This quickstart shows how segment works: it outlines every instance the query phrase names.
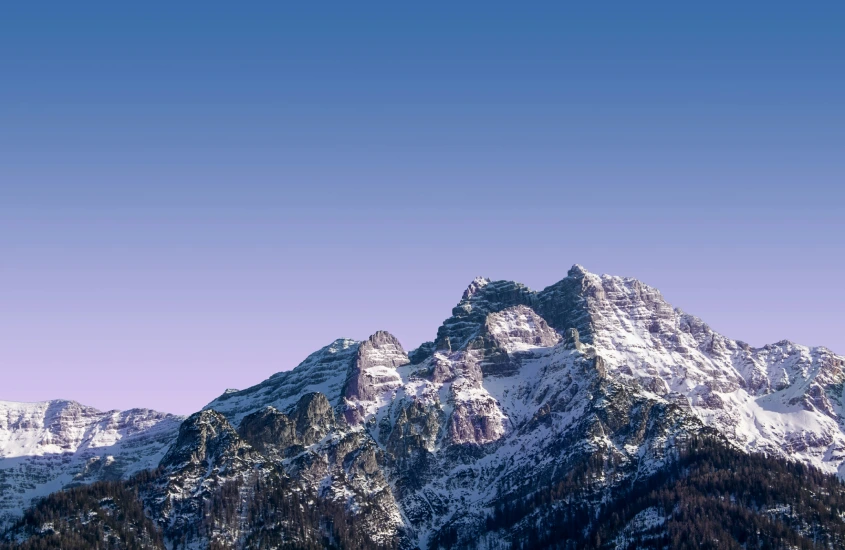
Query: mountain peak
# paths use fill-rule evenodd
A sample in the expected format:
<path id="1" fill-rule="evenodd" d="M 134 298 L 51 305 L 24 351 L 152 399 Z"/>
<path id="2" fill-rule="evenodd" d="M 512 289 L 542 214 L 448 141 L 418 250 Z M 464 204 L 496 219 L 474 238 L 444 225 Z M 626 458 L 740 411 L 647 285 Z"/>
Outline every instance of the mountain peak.
<path id="1" fill-rule="evenodd" d="M 377 349 L 386 346 L 393 346 L 404 352 L 404 350 L 396 337 L 387 331 L 378 330 L 367 339 L 367 343 Z"/>
<path id="2" fill-rule="evenodd" d="M 478 276 L 480 277 L 475 277 L 464 292 L 462 298 L 462 299 L 466 300 L 470 298 L 475 294 L 482 288 L 488 285 L 491 281 L 490 279 Z"/>
<path id="3" fill-rule="evenodd" d="M 589 274 L 589 271 L 580 264 L 574 264 L 569 270 L 567 274 L 570 277 L 582 277 Z"/>

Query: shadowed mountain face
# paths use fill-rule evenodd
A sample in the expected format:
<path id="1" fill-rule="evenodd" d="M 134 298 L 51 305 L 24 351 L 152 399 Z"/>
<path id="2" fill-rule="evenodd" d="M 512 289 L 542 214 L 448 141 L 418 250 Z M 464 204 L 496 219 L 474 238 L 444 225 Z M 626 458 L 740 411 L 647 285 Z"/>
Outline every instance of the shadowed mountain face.
<path id="1" fill-rule="evenodd" d="M 407 353 L 395 337 L 381 330 L 365 341 L 338 340 L 311 355 L 300 365 L 243 391 L 228 391 L 176 429 L 178 420 L 164 416 L 121 438 L 146 437 L 148 453 L 159 470 L 137 490 L 168 545 L 247 547 L 246 539 L 268 541 L 283 535 L 256 524 L 261 487 L 308 497 L 315 512 L 310 529 L 290 537 L 301 542 L 334 540 L 371 547 L 501 547 L 529 540 L 539 546 L 569 540 L 575 546 L 598 543 L 576 538 L 590 532 L 605 540 L 671 540 L 677 524 L 670 510 L 653 511 L 651 500 L 641 511 L 620 511 L 612 522 L 601 511 L 650 480 L 660 479 L 708 442 L 707 453 L 765 453 L 772 459 L 798 460 L 820 476 L 845 474 L 845 426 L 842 405 L 845 360 L 824 348 L 809 348 L 785 341 L 758 349 L 715 333 L 704 322 L 669 305 L 658 291 L 634 279 L 595 275 L 576 265 L 563 280 L 539 292 L 508 281 L 473 280 L 433 340 Z M 67 418 L 65 423 L 41 420 L 55 428 L 39 448 L 58 454 L 70 440 L 69 457 L 81 464 L 84 438 Z M 806 535 L 796 518 L 764 513 L 764 518 L 800 538 Z M 29 424 L 21 420 L 5 426 L 4 442 L 27 441 Z M 831 537 L 838 533 L 835 514 L 816 535 Z M 229 501 L 242 503 L 236 512 L 213 508 Z M 4 478 L 12 489 L 26 485 L 24 478 Z M 13 469 L 10 455 L 0 460 L 0 472 Z M 110 478 L 121 479 L 138 470 L 125 467 Z M 36 457 L 19 451 L 15 459 L 34 463 Z M 555 539 L 555 526 L 576 539 Z M 209 514 L 229 514 L 209 525 Z M 63 478 L 50 487 L 59 489 L 71 483 Z M 77 480 L 110 479 L 103 474 Z"/>

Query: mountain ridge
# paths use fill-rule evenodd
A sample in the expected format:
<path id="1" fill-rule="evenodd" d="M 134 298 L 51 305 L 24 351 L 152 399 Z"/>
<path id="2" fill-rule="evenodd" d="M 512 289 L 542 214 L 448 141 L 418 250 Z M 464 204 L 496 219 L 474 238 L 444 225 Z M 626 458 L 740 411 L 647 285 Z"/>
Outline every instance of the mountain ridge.
<path id="1" fill-rule="evenodd" d="M 744 453 L 766 453 L 817 467 L 820 471 L 845 476 L 845 359 L 824 347 L 806 347 L 785 340 L 758 348 L 722 336 L 698 318 L 670 305 L 658 290 L 632 278 L 596 275 L 576 264 L 564 279 L 537 292 L 517 282 L 474 278 L 449 316 L 439 327 L 435 339 L 407 353 L 397 338 L 383 330 L 362 341 L 339 339 L 313 353 L 294 369 L 277 373 L 245 390 L 228 390 L 187 420 L 239 442 L 224 454 L 205 455 L 203 439 L 185 443 L 181 426 L 178 440 L 172 426 L 148 448 L 167 472 L 145 497 L 170 541 L 190 535 L 204 541 L 215 536 L 236 545 L 245 528 L 234 524 L 205 540 L 190 527 L 200 520 L 202 498 L 180 496 L 188 486 L 192 495 L 209 495 L 230 485 L 248 499 L 249 485 L 280 474 L 295 490 L 311 494 L 327 506 L 340 506 L 375 536 L 369 543 L 425 548 L 446 541 L 495 547 L 496 540 L 517 540 L 528 535 L 531 523 L 547 523 L 557 517 L 554 504 L 533 509 L 501 531 L 489 529 L 496 510 L 514 507 L 542 487 L 564 486 L 572 471 L 598 471 L 581 496 L 585 507 L 598 507 L 606 495 L 657 474 L 673 462 L 676 450 L 708 432 Z M 174 448 L 199 457 L 178 463 L 166 458 L 173 456 Z"/>

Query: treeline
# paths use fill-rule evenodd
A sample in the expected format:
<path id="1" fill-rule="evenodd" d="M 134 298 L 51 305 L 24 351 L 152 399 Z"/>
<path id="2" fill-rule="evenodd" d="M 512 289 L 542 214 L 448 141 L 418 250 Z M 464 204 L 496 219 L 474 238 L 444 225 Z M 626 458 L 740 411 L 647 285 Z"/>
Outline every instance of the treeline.
<path id="1" fill-rule="evenodd" d="M 362 520 L 348 513 L 345 500 L 338 502 L 326 499 L 319 499 L 312 491 L 294 487 L 291 481 L 279 474 L 256 480 L 246 511 L 247 521 L 251 528 L 245 542 L 245 548 L 281 548 L 292 535 L 313 544 L 312 548 L 333 548 L 349 550 L 363 550 L 368 549 L 391 550 L 396 549 L 395 540 L 385 544 L 376 544 L 362 528 Z M 308 540 L 308 532 L 322 534 L 320 541 Z M 360 503 L 362 511 L 369 507 L 367 501 Z"/>
<path id="2" fill-rule="evenodd" d="M 125 550 L 164 549 L 164 541 L 153 521 L 145 516 L 143 504 L 140 499 L 135 485 L 125 482 L 98 482 L 90 485 L 77 487 L 50 495 L 25 512 L 24 516 L 0 539 L 0 550 L 35 550 Z"/>
<path id="3" fill-rule="evenodd" d="M 837 477 L 803 464 L 757 454 L 748 455 L 737 451 L 711 438 L 694 439 L 667 473 L 604 510 L 595 530 L 597 538 L 610 539 L 639 511 L 654 507 L 667 519 L 665 528 L 651 534 L 645 533 L 629 541 L 628 548 L 731 548 L 792 549 L 845 548 L 845 487 Z"/>
<path id="4" fill-rule="evenodd" d="M 173 550 L 197 546 L 217 550 L 236 548 L 318 550 L 326 549 L 349 550 L 379 549 L 394 550 L 396 541 L 377 545 L 360 527 L 361 522 L 346 511 L 345 502 L 334 502 L 318 498 L 312 491 L 296 486 L 279 471 L 246 479 L 228 481 L 215 488 L 203 501 L 200 521 L 185 524 L 165 522 L 163 530 L 147 516 L 141 496 L 149 485 L 157 482 L 163 471 L 145 472 L 125 482 L 102 482 L 76 487 L 52 494 L 27 511 L 19 521 L 0 538 L 0 550 L 164 550 L 166 541 Z"/>
<path id="5" fill-rule="evenodd" d="M 321 549 L 354 550 L 376 549 L 393 550 L 396 544 L 379 545 L 375 543 L 361 527 L 361 521 L 346 511 L 346 502 L 335 502 L 320 498 L 309 489 L 297 485 L 278 470 L 265 476 L 256 476 L 243 480 L 231 480 L 223 484 L 204 501 L 202 518 L 199 523 L 187 525 L 179 531 L 167 531 L 168 539 L 174 542 L 174 550 L 187 547 L 201 536 L 209 542 L 209 550 L 220 550 L 234 548 L 323 550 Z M 237 534 L 234 541 L 225 534 Z"/>
<path id="6" fill-rule="evenodd" d="M 803 464 L 757 454 L 748 455 L 726 445 L 719 437 L 709 435 L 692 439 L 677 451 L 669 464 L 654 476 L 629 488 L 616 491 L 609 497 L 592 493 L 587 480 L 601 474 L 601 461 L 593 457 L 574 468 L 566 479 L 527 496 L 501 505 L 486 519 L 488 533 L 515 528 L 519 534 L 512 542 L 513 549 L 616 548 L 621 541 L 630 549 L 654 548 L 689 549 L 800 549 L 845 548 L 845 486 L 838 478 Z M 638 513 L 651 509 L 663 519 L 661 523 L 641 532 L 625 533 L 624 529 Z M 446 538 L 457 540 L 456 534 L 446 532 Z M 532 520 L 544 518 L 538 527 Z"/>
<path id="7" fill-rule="evenodd" d="M 480 540 L 499 542 L 505 535 L 512 535 L 512 550 L 601 548 L 656 549 L 796 549 L 807 550 L 845 548 L 845 486 L 836 477 L 799 463 L 736 451 L 714 435 L 690 439 L 658 474 L 608 494 L 598 489 L 595 482 L 609 467 L 599 454 L 591 456 L 572 469 L 565 478 L 531 493 L 499 504 L 480 529 L 488 533 L 466 533 L 456 526 L 445 528 L 433 539 L 433 548 L 475 548 Z M 346 503 L 323 499 L 278 471 L 231 480 L 216 487 L 202 500 L 199 522 L 164 523 L 164 532 L 145 513 L 142 495 L 162 479 L 163 471 L 146 472 L 126 482 L 100 482 L 52 494 L 31 508 L 0 540 L 0 549 L 122 550 L 163 549 L 165 540 L 176 550 L 198 545 L 215 550 L 227 548 L 367 549 L 395 547 L 395 540 L 379 547 L 362 528 L 362 521 L 346 512 Z M 658 522 L 631 530 L 632 520 L 648 510 Z M 365 511 L 371 503 L 360 502 Z"/>

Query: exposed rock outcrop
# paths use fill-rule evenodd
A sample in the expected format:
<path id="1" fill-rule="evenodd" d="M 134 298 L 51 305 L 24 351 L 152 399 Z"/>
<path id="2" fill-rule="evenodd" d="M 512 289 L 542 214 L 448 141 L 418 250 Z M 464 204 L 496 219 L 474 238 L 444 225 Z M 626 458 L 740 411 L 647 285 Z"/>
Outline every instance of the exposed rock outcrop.
<path id="1" fill-rule="evenodd" d="M 359 346 L 355 360 L 351 367 L 343 394 L 346 405 L 345 415 L 348 423 L 355 425 L 361 422 L 378 407 L 379 401 L 383 396 L 402 386 L 402 380 L 396 369 L 411 362 L 398 340 L 386 331 L 378 331 Z"/>

